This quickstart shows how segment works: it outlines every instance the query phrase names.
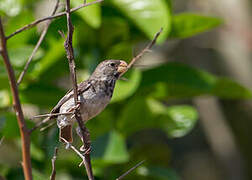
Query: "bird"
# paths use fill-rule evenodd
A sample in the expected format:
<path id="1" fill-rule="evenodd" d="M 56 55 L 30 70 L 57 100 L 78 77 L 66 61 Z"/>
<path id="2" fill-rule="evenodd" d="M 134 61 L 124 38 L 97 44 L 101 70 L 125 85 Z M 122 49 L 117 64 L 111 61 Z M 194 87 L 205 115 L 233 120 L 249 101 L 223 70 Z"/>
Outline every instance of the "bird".
<path id="1" fill-rule="evenodd" d="M 78 93 L 78 97 L 80 112 L 82 119 L 84 123 L 98 115 L 109 103 L 112 97 L 116 81 L 127 71 L 128 65 L 125 61 L 121 60 L 104 60 L 98 65 L 94 71 L 87 80 L 82 82 L 77 85 Z M 59 129 L 59 136 L 60 142 L 63 139 L 70 143 L 74 142 L 73 141 L 72 134 L 72 126 L 76 120 L 73 114 L 66 114 L 74 111 L 75 106 L 74 97 L 74 90 L 69 90 L 60 100 L 56 105 L 51 111 L 51 114 L 58 114 L 60 115 L 51 116 L 50 119 L 57 119 L 57 125 Z"/>

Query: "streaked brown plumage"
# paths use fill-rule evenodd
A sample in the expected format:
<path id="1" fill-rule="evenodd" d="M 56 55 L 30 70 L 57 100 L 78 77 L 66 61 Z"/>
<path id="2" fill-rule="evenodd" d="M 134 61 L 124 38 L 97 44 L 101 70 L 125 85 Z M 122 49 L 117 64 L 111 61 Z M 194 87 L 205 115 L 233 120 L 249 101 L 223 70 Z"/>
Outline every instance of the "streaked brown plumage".
<path id="1" fill-rule="evenodd" d="M 107 105 L 109 103 L 112 96 L 115 84 L 119 77 L 121 73 L 125 72 L 127 69 L 127 63 L 123 61 L 119 60 L 105 60 L 99 64 L 95 70 L 89 78 L 89 79 L 78 84 L 78 99 L 81 103 L 80 106 L 80 110 L 83 121 L 86 122 L 100 113 Z M 76 119 L 72 117 L 71 119 L 72 115 L 60 115 L 56 117 L 56 116 L 50 118 L 57 118 L 57 124 L 60 129 L 60 137 L 65 138 L 68 142 L 72 142 L 72 125 Z M 63 113 L 72 111 L 75 106 L 74 101 L 73 95 L 73 91 L 71 89 L 58 103 L 52 110 L 51 113 Z"/>

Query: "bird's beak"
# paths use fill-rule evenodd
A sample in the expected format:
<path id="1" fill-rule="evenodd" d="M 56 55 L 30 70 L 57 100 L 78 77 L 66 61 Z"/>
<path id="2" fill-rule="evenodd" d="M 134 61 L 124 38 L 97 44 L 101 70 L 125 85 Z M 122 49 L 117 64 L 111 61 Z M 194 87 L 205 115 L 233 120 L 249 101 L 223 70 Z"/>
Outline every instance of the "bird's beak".
<path id="1" fill-rule="evenodd" d="M 117 70 L 119 73 L 125 73 L 123 72 L 127 71 L 128 64 L 124 61 L 120 61 L 120 63 Z"/>

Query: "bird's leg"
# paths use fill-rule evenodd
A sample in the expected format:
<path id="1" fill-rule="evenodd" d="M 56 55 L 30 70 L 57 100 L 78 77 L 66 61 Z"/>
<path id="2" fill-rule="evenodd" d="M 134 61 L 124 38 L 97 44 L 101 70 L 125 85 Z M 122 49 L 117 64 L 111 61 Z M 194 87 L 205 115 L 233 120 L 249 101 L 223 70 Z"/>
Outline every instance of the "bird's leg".
<path id="1" fill-rule="evenodd" d="M 79 125 L 76 129 L 76 131 L 78 135 L 81 139 L 83 144 L 80 148 L 80 151 L 82 151 L 84 155 L 85 154 L 90 154 L 91 150 L 91 146 L 90 135 L 89 131 L 84 125 L 83 129 L 84 127 L 84 133 L 87 140 L 87 142 L 84 141 L 84 136 L 83 138 L 82 133 L 80 128 Z"/>

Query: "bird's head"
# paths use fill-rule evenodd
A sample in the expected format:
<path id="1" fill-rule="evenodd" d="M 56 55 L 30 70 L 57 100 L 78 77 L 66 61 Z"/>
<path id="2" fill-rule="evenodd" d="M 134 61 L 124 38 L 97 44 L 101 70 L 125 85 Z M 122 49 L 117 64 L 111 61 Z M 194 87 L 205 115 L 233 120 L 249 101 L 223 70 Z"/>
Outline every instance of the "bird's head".
<path id="1" fill-rule="evenodd" d="M 104 60 L 97 66 L 91 77 L 94 78 L 103 80 L 114 79 L 118 79 L 122 73 L 123 73 L 127 70 L 127 66 L 128 66 L 126 62 L 121 60 Z"/>

